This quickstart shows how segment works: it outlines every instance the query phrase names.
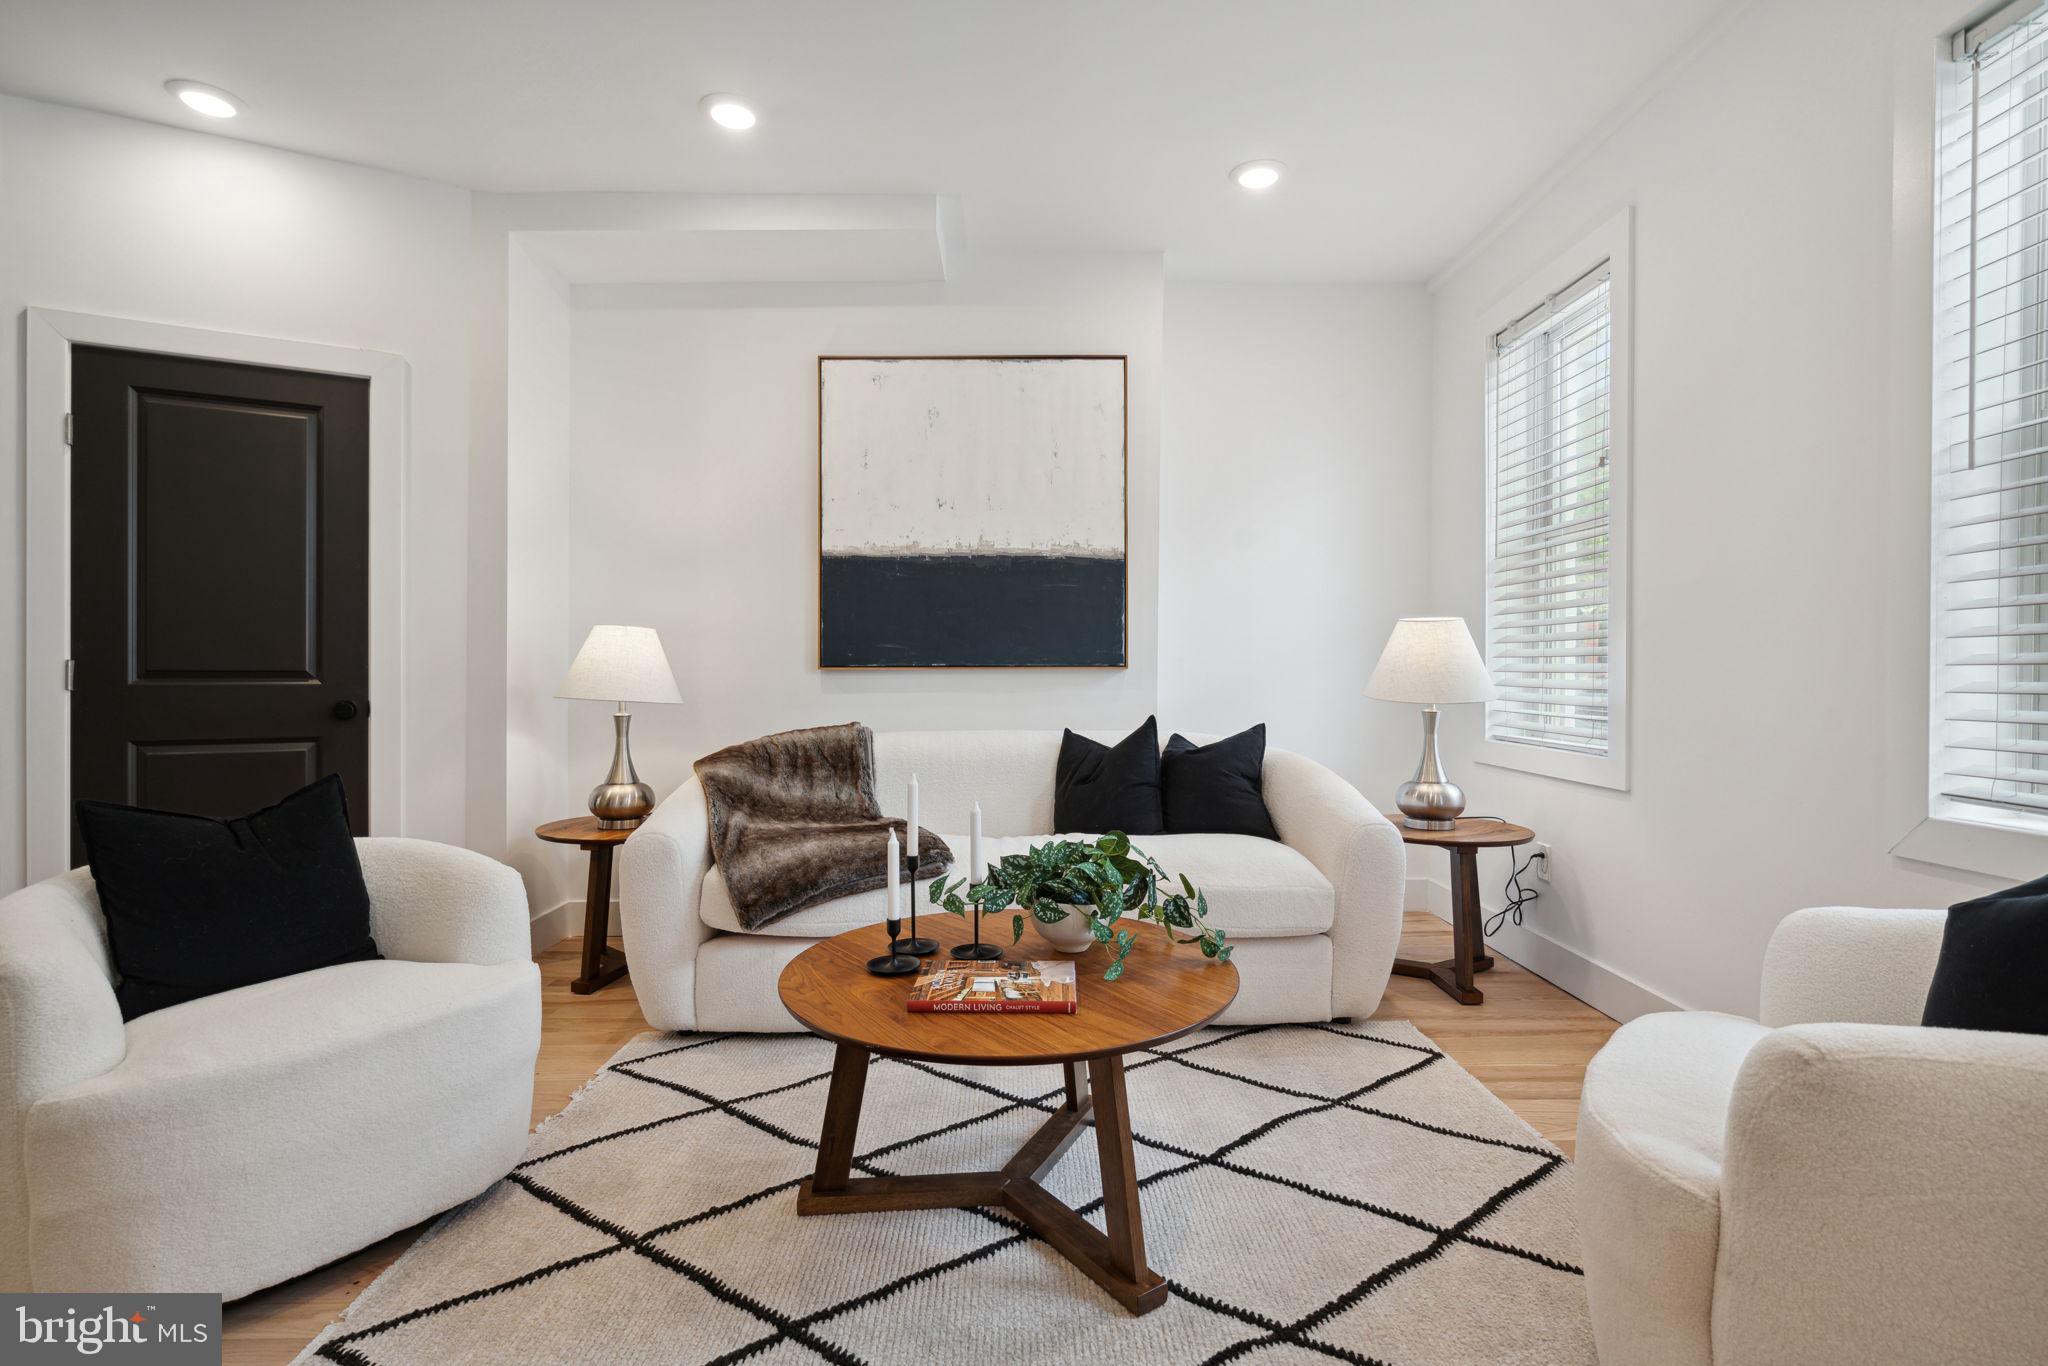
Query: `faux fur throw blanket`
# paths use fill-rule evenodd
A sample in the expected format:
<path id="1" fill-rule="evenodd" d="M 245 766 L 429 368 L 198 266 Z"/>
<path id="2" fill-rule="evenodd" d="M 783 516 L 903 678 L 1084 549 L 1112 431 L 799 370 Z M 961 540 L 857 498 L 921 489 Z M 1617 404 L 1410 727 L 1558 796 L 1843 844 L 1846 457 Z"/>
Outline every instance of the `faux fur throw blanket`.
<path id="1" fill-rule="evenodd" d="M 892 828 L 903 842 L 905 821 L 884 818 L 875 797 L 873 735 L 865 725 L 849 724 L 785 732 L 738 744 L 699 759 L 693 766 L 707 797 L 712 851 L 741 924 L 749 931 L 816 904 L 885 886 L 886 845 Z M 928 829 L 921 837 L 921 875 L 936 875 L 951 864 L 951 849 Z M 905 860 L 906 893 L 918 894 L 910 885 Z"/>

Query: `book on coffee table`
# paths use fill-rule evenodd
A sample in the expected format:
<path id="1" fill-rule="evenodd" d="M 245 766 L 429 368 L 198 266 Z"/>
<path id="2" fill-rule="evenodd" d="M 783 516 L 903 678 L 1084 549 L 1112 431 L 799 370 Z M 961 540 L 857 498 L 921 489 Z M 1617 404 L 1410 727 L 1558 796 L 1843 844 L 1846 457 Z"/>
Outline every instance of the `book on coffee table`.
<path id="1" fill-rule="evenodd" d="M 926 971 L 914 983 L 906 1006 L 910 1012 L 1075 1013 L 1077 1008 L 1076 969 L 1072 960 L 1050 960 L 1026 962 L 947 960 Z"/>

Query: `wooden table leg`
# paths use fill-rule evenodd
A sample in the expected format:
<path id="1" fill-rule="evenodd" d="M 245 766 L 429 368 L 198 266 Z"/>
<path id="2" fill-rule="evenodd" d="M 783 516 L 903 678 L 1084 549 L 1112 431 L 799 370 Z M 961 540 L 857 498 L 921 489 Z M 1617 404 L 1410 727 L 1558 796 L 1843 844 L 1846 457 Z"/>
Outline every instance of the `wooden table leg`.
<path id="1" fill-rule="evenodd" d="M 1104 1214 L 1111 1268 L 1126 1281 L 1135 1282 L 1146 1269 L 1140 1202 L 1129 1116 L 1125 1071 L 1121 1056 L 1113 1055 L 1090 1060 L 1090 1082 L 1094 1095 L 1099 1162 L 1104 1190 Z"/>
<path id="2" fill-rule="evenodd" d="M 1484 998 L 1474 985 L 1472 955 L 1479 928 L 1479 889 L 1477 873 L 1477 849 L 1456 848 L 1451 851 L 1453 863 L 1453 972 L 1460 999 L 1472 998 L 1471 1003 L 1477 1003 Z"/>
<path id="3" fill-rule="evenodd" d="M 821 1134 L 819 1152 L 812 1179 L 805 1183 L 800 1195 L 814 1191 L 821 1194 L 844 1192 L 847 1188 L 870 1057 L 866 1049 L 842 1042 L 837 1045 Z"/>
<path id="4" fill-rule="evenodd" d="M 586 909 L 580 974 L 570 985 L 574 994 L 591 994 L 625 975 L 628 968 L 624 954 L 609 945 L 610 902 L 614 845 L 604 844 L 589 847 L 590 861 L 586 892 Z"/>
<path id="5" fill-rule="evenodd" d="M 1453 936 L 1453 955 L 1449 959 L 1433 962 L 1397 957 L 1391 967 L 1395 974 L 1426 978 L 1463 1005 L 1483 1004 L 1484 994 L 1474 984 L 1474 973 L 1492 968 L 1494 961 L 1484 955 L 1476 848 L 1451 846 L 1445 848 L 1452 861 L 1452 905 L 1450 918 Z"/>
<path id="6" fill-rule="evenodd" d="M 1091 1097 L 1088 1064 L 1069 1061 L 1063 1064 L 1066 1095 L 1065 1108 L 1072 1111 L 1084 1111 L 1089 1108 Z"/>
<path id="7" fill-rule="evenodd" d="M 1037 1182 L 1050 1172 L 1069 1148 L 1082 1136 L 1091 1113 L 1092 1100 L 1086 1063 L 1066 1062 L 1064 1066 L 1066 1085 L 1066 1100 L 1003 1168 L 1006 1179 Z"/>

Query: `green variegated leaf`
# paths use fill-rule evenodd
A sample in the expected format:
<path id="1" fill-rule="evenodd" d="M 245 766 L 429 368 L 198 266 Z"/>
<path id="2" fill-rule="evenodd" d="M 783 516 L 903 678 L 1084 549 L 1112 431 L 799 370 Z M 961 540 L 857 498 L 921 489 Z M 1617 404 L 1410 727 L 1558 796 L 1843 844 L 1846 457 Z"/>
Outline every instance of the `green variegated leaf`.
<path id="1" fill-rule="evenodd" d="M 1049 925 L 1075 914 L 1084 916 L 1094 941 L 1115 948 L 1105 979 L 1119 978 L 1136 939 L 1131 931 L 1114 928 L 1121 915 L 1166 926 L 1170 944 L 1199 943 L 1204 956 L 1221 962 L 1230 959 L 1223 932 L 1206 925 L 1207 898 L 1184 873 L 1177 878 L 1180 891 L 1168 893 L 1175 879 L 1158 861 L 1134 846 L 1125 833 L 1113 831 L 1091 842 L 1052 840 L 1019 854 L 1006 854 L 981 872 L 984 881 L 935 879 L 926 890 L 930 903 L 961 917 L 974 907 L 989 915 L 1020 907 L 1012 916 L 1012 943 L 1021 942 L 1027 916 Z M 1184 940 L 1173 932 L 1193 932 Z"/>

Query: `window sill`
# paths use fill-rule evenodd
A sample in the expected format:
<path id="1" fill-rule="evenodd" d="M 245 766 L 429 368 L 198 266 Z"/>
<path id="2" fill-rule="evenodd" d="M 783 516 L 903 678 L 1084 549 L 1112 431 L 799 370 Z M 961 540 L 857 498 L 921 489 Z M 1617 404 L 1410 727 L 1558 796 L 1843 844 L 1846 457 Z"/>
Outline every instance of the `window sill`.
<path id="1" fill-rule="evenodd" d="M 1618 749 L 1602 757 L 1489 739 L 1481 739 L 1473 759 L 1480 764 L 1621 791 L 1629 790 L 1629 778 L 1625 756 Z"/>
<path id="2" fill-rule="evenodd" d="M 2048 826 L 2038 830 L 1944 817 L 1926 817 L 1889 850 L 1895 856 L 1971 873 L 1992 875 L 2017 881 L 2031 880 L 2048 871 Z"/>

